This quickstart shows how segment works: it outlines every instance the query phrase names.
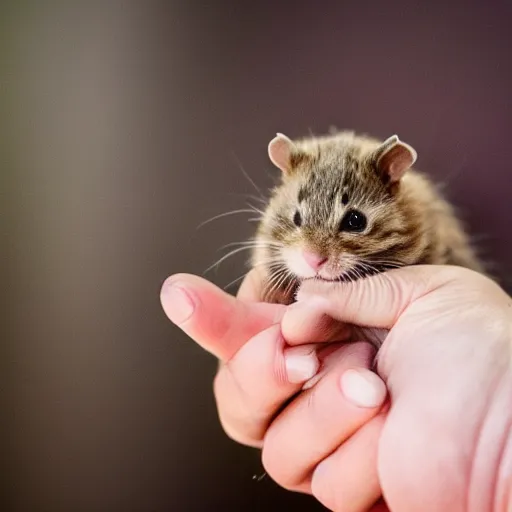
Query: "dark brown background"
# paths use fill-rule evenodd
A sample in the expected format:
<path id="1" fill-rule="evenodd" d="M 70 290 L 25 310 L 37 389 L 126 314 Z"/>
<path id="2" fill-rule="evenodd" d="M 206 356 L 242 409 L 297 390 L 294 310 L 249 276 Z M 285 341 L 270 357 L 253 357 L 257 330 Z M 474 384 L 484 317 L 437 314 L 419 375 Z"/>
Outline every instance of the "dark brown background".
<path id="1" fill-rule="evenodd" d="M 200 2 L 51 3 L 1 4 L 2 99 L 2 192 L 4 300 L 4 371 L 4 505 L 4 511 L 78 511 L 317 510 L 310 499 L 280 490 L 267 479 L 257 482 L 251 478 L 262 473 L 258 454 L 226 439 L 218 424 L 211 391 L 215 362 L 168 322 L 159 307 L 159 286 L 169 274 L 180 271 L 201 273 L 217 258 L 221 245 L 249 237 L 252 228 L 243 215 L 224 219 L 197 231 L 195 226 L 212 215 L 245 205 L 241 194 L 254 192 L 237 165 L 236 157 L 259 185 L 267 188 L 272 172 L 265 149 L 277 130 L 293 136 L 325 131 L 330 125 L 366 131 L 383 138 L 396 132 L 419 151 L 418 166 L 450 184 L 447 191 L 464 213 L 485 252 L 505 279 L 511 270 L 510 227 L 511 213 L 510 161 L 512 122 L 511 8 L 504 2 L 403 2 L 370 3 Z M 243 273 L 243 256 L 208 276 L 221 286 Z"/>

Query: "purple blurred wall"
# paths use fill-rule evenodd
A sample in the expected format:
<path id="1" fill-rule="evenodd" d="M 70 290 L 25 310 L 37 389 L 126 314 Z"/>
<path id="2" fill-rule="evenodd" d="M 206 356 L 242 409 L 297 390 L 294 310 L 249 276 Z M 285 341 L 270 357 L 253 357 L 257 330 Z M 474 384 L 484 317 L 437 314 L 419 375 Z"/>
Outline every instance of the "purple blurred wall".
<path id="1" fill-rule="evenodd" d="M 294 136 L 327 130 L 330 125 L 369 132 L 382 138 L 397 133 L 419 151 L 418 167 L 448 183 L 448 191 L 506 286 L 512 269 L 510 157 L 512 125 L 512 72 L 510 23 L 512 8 L 507 2 L 426 3 L 403 0 L 377 8 L 374 2 L 287 3 L 269 2 L 217 2 L 205 7 L 196 2 L 81 3 L 2 4 L 1 20 L 4 112 L 1 151 L 6 155 L 2 179 L 4 304 L 5 348 L 4 492 L 5 511 L 95 511 L 289 510 L 321 510 L 310 499 L 281 490 L 267 479 L 252 480 L 262 473 L 258 452 L 235 445 L 221 433 L 210 389 L 216 363 L 167 321 L 159 306 L 159 287 L 167 275 L 180 271 L 201 273 L 217 258 L 220 246 L 249 237 L 253 226 L 242 216 L 225 218 L 196 231 L 197 225 L 212 215 L 244 206 L 243 194 L 254 192 L 238 166 L 237 159 L 263 189 L 271 184 L 266 146 L 277 130 Z M 207 276 L 221 286 L 244 273 L 243 256 Z"/>

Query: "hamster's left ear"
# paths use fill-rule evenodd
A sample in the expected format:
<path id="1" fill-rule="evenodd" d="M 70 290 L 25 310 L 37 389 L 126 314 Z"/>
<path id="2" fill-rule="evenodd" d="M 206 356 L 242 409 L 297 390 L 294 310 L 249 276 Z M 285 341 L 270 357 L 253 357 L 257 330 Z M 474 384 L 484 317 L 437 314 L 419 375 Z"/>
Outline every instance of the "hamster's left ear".
<path id="1" fill-rule="evenodd" d="M 386 179 L 389 183 L 396 183 L 400 181 L 405 172 L 413 166 L 417 159 L 417 153 L 411 146 L 401 141 L 397 135 L 393 135 L 381 144 L 375 153 L 375 158 L 376 166 L 381 176 Z"/>
<path id="2" fill-rule="evenodd" d="M 294 143 L 288 137 L 278 132 L 276 136 L 269 144 L 268 149 L 268 154 L 270 159 L 275 166 L 285 173 L 289 173 L 292 168 L 292 154 L 295 147 Z"/>

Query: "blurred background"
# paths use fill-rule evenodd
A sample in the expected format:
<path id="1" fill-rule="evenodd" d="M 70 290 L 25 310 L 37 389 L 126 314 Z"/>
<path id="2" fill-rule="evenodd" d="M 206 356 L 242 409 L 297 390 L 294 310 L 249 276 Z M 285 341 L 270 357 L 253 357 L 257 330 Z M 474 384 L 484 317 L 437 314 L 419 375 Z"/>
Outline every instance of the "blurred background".
<path id="1" fill-rule="evenodd" d="M 430 2 L 395 1 L 376 8 L 376 2 L 207 2 L 147 1 L 141 2 L 2 2 L 0 6 L 1 176 L 2 349 L 3 511 L 196 511 L 322 510 L 310 498 L 278 489 L 263 473 L 258 452 L 230 442 L 219 427 L 211 387 L 216 363 L 166 320 L 159 303 L 160 285 L 173 272 L 203 273 L 222 253 L 221 246 L 250 237 L 254 226 L 244 214 L 222 218 L 198 230 L 197 226 L 210 217 L 229 210 L 247 207 L 245 194 L 255 193 L 240 167 L 265 191 L 275 172 L 267 159 L 267 144 L 278 130 L 293 136 L 325 132 L 331 125 L 367 132 L 382 138 L 397 133 L 419 151 L 418 167 L 447 184 L 447 193 L 462 213 L 483 253 L 510 291 L 512 202 L 511 197 L 512 70 L 509 2 Z M 205 276 L 223 287 L 244 273 L 244 254 Z"/>

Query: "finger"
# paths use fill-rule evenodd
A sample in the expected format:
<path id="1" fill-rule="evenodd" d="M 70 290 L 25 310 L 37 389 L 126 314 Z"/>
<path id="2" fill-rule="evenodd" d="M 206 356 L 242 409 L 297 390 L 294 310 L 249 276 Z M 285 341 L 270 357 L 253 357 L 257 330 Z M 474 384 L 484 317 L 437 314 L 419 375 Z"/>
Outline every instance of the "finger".
<path id="1" fill-rule="evenodd" d="M 222 365 L 214 380 L 214 393 L 221 423 L 227 434 L 238 442 L 252 446 L 259 446 L 271 420 L 286 401 L 299 391 L 303 383 L 314 375 L 318 368 L 318 360 L 313 345 L 287 348 L 280 332 L 280 325 L 275 325 L 260 333 L 247 342 L 227 364 Z"/>
<path id="2" fill-rule="evenodd" d="M 162 306 L 168 318 L 205 349 L 220 359 L 225 361 L 230 359 L 240 348 L 249 339 L 259 332 L 279 322 L 284 312 L 284 306 L 271 304 L 245 302 L 226 293 L 211 283 L 199 277 L 185 274 L 180 274 L 168 278 L 162 286 L 161 295 Z"/>
<path id="3" fill-rule="evenodd" d="M 288 307 L 284 315 L 282 323 L 283 334 L 289 345 L 300 345 L 306 343 L 313 343 L 339 341 L 368 341 L 378 349 L 387 335 L 387 329 L 375 329 L 358 327 L 336 320 L 325 313 L 329 307 L 325 302 L 329 299 L 314 296 L 310 299 L 302 300 Z"/>
<path id="4" fill-rule="evenodd" d="M 350 337 L 352 332 L 352 327 L 346 323 L 334 319 L 325 313 L 325 300 L 312 300 L 291 304 L 287 309 L 284 315 L 283 320 L 291 315 L 291 320 L 287 320 L 285 338 L 288 344 L 293 345 L 303 344 L 306 340 L 310 343 L 337 342 L 347 341 Z"/>
<path id="5" fill-rule="evenodd" d="M 350 438 L 317 466 L 313 473 L 311 483 L 312 494 L 326 507 L 337 512 L 365 512 L 374 507 L 378 507 L 377 503 L 382 494 L 377 469 L 378 447 L 380 436 L 385 420 L 385 414 L 379 414 L 364 425 Z"/>
<path id="6" fill-rule="evenodd" d="M 314 467 L 374 416 L 378 413 L 385 399 L 387 392 L 384 384 L 377 375 L 368 370 L 373 358 L 374 350 L 368 343 L 353 343 L 345 345 L 330 356 L 328 362 L 329 370 L 317 384 L 303 393 L 290 404 L 271 425 L 265 437 L 263 451 L 263 463 L 270 476 L 285 488 L 293 488 L 301 486 L 309 478 Z"/>
<path id="7" fill-rule="evenodd" d="M 438 268 L 431 266 L 412 266 L 386 272 L 375 276 L 348 283 L 324 283 L 311 280 L 305 282 L 297 294 L 297 300 L 311 303 L 314 298 L 318 306 L 323 303 L 324 313 L 338 320 L 352 324 L 378 328 L 390 329 L 398 318 L 411 303 L 442 285 L 445 279 L 453 279 L 453 270 L 448 273 L 444 267 Z M 283 330 L 284 334 L 295 323 L 302 312 L 298 309 L 290 308 L 290 312 L 283 318 Z"/>

